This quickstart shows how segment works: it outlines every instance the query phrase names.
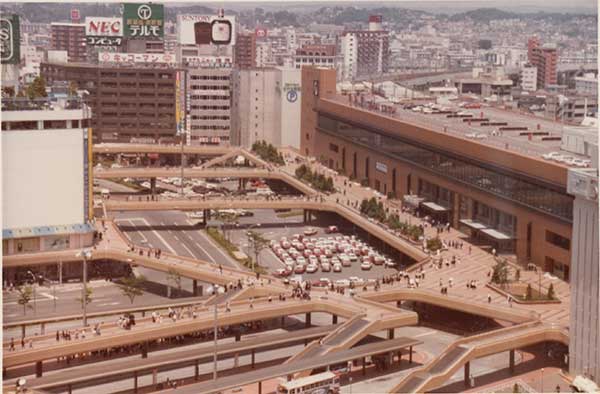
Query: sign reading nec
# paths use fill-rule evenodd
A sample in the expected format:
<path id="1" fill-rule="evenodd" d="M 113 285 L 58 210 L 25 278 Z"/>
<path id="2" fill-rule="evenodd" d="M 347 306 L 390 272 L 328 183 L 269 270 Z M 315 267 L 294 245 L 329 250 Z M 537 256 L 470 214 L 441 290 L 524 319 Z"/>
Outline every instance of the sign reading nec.
<path id="1" fill-rule="evenodd" d="M 86 29 L 86 36 L 105 37 L 120 37 L 123 35 L 122 20 L 121 18 L 93 17 L 86 17 L 85 21 Z"/>
<path id="2" fill-rule="evenodd" d="M 20 62 L 19 16 L 17 15 L 9 15 L 11 16 L 4 17 L 0 19 L 0 34 L 1 46 L 0 50 L 1 54 L 1 64 L 16 64 Z"/>

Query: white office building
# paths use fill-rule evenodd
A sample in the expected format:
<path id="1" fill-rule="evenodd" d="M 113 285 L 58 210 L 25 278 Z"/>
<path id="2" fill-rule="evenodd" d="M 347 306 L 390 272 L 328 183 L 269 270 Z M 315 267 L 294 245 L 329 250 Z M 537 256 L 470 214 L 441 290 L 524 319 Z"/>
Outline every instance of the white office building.
<path id="1" fill-rule="evenodd" d="M 528 91 L 532 92 L 537 90 L 537 67 L 530 64 L 526 64 L 521 68 L 520 77 L 521 82 L 521 86 L 524 91 Z"/>
<path id="2" fill-rule="evenodd" d="M 595 74 L 591 73 L 587 73 L 583 76 L 579 77 L 575 77 L 575 88 L 578 94 L 584 95 L 588 95 L 597 96 L 598 94 L 598 78 Z"/>

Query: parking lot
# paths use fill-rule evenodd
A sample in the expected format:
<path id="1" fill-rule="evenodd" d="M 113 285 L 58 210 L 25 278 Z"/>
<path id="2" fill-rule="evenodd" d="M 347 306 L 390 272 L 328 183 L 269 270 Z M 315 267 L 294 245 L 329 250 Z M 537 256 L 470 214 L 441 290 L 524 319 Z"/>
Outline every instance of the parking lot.
<path id="1" fill-rule="evenodd" d="M 253 257 L 254 255 L 246 233 L 250 230 L 260 233 L 265 239 L 269 240 L 270 245 L 261 251 L 259 258 L 260 264 L 270 272 L 275 274 L 288 268 L 286 262 L 286 255 L 280 253 L 283 259 L 277 255 L 277 245 L 287 253 L 287 258 L 293 258 L 293 271 L 298 266 L 305 266 L 304 270 L 300 269 L 296 272 L 285 274 L 284 277 L 291 278 L 298 275 L 303 279 L 314 283 L 325 277 L 333 282 L 341 280 L 347 280 L 351 277 L 356 277 L 365 280 L 378 278 L 398 272 L 397 268 L 390 267 L 390 263 L 395 263 L 394 259 L 381 253 L 356 234 L 352 226 L 345 227 L 333 220 L 322 219 L 315 221 L 310 225 L 302 223 L 302 214 L 281 218 L 276 212 L 268 210 L 255 210 L 252 216 L 239 218 L 237 226 L 229 232 L 230 240 L 248 255 Z M 307 271 L 311 255 L 317 258 L 317 269 L 314 273 Z M 369 252 L 372 257 L 371 266 L 369 270 L 361 269 L 361 262 L 367 257 L 370 261 Z M 331 234 L 326 233 L 327 226 L 336 225 L 339 231 Z M 339 260 L 341 272 L 334 272 L 333 266 L 335 259 Z M 290 247 L 285 248 L 281 247 L 282 238 L 287 238 Z M 381 265 L 374 264 L 376 255 L 382 256 L 383 260 Z M 302 246 L 292 244 L 293 238 L 301 238 Z M 343 266 L 341 257 L 345 253 L 349 260 Z M 330 271 L 323 271 L 323 262 L 328 262 Z M 297 254 L 296 258 L 291 257 L 295 248 Z M 307 249 L 312 251 L 306 257 L 304 253 Z M 386 257 L 388 261 L 388 267 L 384 266 Z M 323 256 L 328 260 L 319 259 L 319 255 Z M 353 253 L 357 258 L 349 259 Z M 330 257 L 326 257 L 328 248 Z M 312 249 L 308 244 L 312 244 Z"/>

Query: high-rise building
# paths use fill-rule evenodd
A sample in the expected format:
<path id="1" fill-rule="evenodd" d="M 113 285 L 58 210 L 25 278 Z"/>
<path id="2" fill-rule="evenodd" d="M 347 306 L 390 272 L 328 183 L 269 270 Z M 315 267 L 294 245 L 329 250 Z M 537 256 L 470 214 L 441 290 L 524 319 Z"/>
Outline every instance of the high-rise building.
<path id="1" fill-rule="evenodd" d="M 2 244 L 4 255 L 68 249 L 76 249 L 92 245 L 94 229 L 90 222 L 93 216 L 91 143 L 90 110 L 79 97 L 66 99 L 54 98 L 30 99 L 2 99 L 2 120 L 1 125 L 3 180 L 3 213 Z M 4 280 L 14 283 L 19 267 L 3 269 Z"/>
<path id="2" fill-rule="evenodd" d="M 594 160 L 590 169 L 569 169 L 568 192 L 575 197 L 574 204 L 571 267 L 572 276 L 571 287 L 571 312 L 569 332 L 570 341 L 569 348 L 569 371 L 572 376 L 581 375 L 596 382 L 600 383 L 600 320 L 600 258 L 598 254 L 599 247 L 598 186 L 598 147 L 597 142 L 592 145 L 595 152 L 591 155 Z"/>
<path id="3" fill-rule="evenodd" d="M 299 148 L 300 142 L 301 71 L 294 68 L 277 67 L 271 68 L 235 69 L 232 76 L 232 144 L 250 148 L 254 142 L 263 140 L 276 146 L 288 146 Z"/>
<path id="4" fill-rule="evenodd" d="M 389 32 L 383 29 L 381 23 L 383 18 L 378 15 L 373 15 L 369 17 L 369 30 L 354 30 L 344 32 L 341 41 L 343 57 L 343 80 L 351 80 L 362 77 L 367 77 L 388 72 L 389 64 Z"/>
<path id="5" fill-rule="evenodd" d="M 329 44 L 327 45 L 320 44 L 320 45 L 311 44 L 307 45 L 304 45 L 300 48 L 296 50 L 294 57 L 294 67 L 298 69 L 306 65 L 313 65 L 321 67 L 334 68 L 339 71 L 341 71 L 341 60 L 337 54 L 336 45 Z"/>
<path id="6" fill-rule="evenodd" d="M 521 69 L 520 75 L 521 85 L 522 89 L 526 91 L 537 91 L 537 67 L 531 64 L 525 64 Z"/>
<path id="7" fill-rule="evenodd" d="M 256 38 L 255 34 L 251 33 L 246 33 L 242 34 L 238 34 L 237 36 L 235 48 L 234 53 L 234 63 L 237 68 L 244 69 L 251 68 L 255 67 L 256 61 Z"/>
<path id="8" fill-rule="evenodd" d="M 59 81 L 75 82 L 78 87 L 89 92 L 87 100 L 93 111 L 92 122 L 95 142 L 108 141 L 129 141 L 142 138 L 147 140 L 172 139 L 176 133 L 177 125 L 176 102 L 178 95 L 184 97 L 183 93 L 177 91 L 176 81 L 177 73 L 183 73 L 183 71 L 167 67 L 163 68 L 147 67 L 139 65 L 133 67 L 113 66 L 102 66 L 86 64 L 63 64 L 41 63 L 41 73 L 49 84 Z"/>
<path id="9" fill-rule="evenodd" d="M 68 62 L 84 62 L 87 60 L 85 26 L 85 24 L 73 23 L 51 23 L 51 49 L 56 50 L 65 50 L 68 54 Z"/>
<path id="10" fill-rule="evenodd" d="M 531 64 L 537 67 L 537 87 L 541 88 L 557 84 L 557 70 L 558 54 L 556 45 L 548 43 L 540 46 L 539 38 L 535 37 L 531 37 L 528 41 L 528 59 Z"/>

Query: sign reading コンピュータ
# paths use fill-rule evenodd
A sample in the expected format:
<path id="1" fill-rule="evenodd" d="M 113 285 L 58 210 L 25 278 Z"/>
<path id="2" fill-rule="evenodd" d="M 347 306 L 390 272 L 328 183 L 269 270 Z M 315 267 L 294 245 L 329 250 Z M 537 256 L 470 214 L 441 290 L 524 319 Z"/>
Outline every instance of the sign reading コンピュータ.
<path id="1" fill-rule="evenodd" d="M 19 15 L 14 15 L 1 16 L 0 21 L 1 56 L 1 64 L 16 64 L 20 62 L 20 43 L 19 20 Z"/>
<path id="2" fill-rule="evenodd" d="M 97 17 L 85 17 L 85 23 L 86 39 L 87 45 L 117 46 L 122 44 L 123 28 L 123 22 L 121 18 Z"/>
<path id="3" fill-rule="evenodd" d="M 152 4 L 126 3 L 123 6 L 123 17 L 124 35 L 126 38 L 143 39 L 155 39 L 162 38 L 164 34 L 164 8 L 162 4 Z"/>

